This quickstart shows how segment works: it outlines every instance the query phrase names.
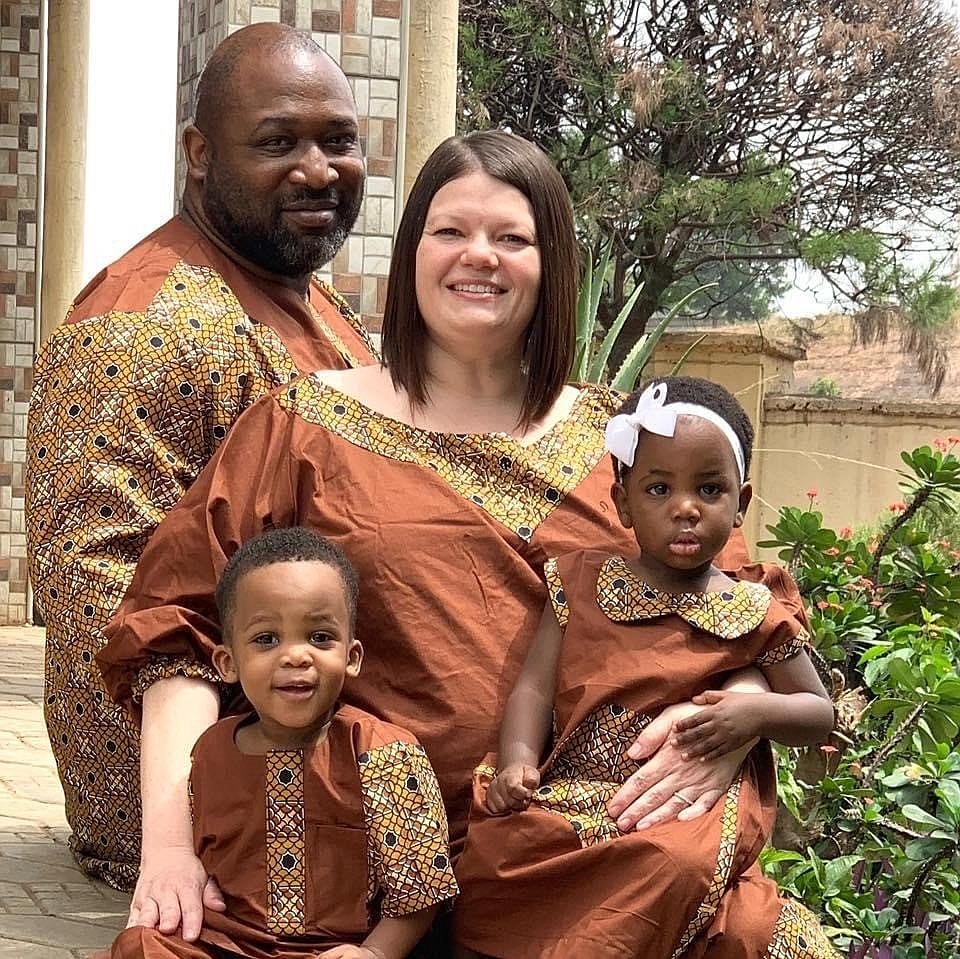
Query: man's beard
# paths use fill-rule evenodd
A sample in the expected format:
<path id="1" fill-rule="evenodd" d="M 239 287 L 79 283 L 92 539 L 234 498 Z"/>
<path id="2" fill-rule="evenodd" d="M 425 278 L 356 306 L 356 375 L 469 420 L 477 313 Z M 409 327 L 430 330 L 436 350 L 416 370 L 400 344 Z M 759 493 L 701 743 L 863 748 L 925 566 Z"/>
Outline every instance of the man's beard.
<path id="1" fill-rule="evenodd" d="M 359 214 L 363 196 L 361 188 L 350 206 L 337 208 L 338 222 L 328 234 L 302 234 L 288 228 L 283 223 L 280 201 L 263 214 L 254 213 L 258 208 L 239 186 L 225 184 L 208 169 L 204 185 L 203 208 L 214 230 L 242 257 L 270 273 L 286 277 L 304 276 L 330 262 L 343 246 Z M 329 197 L 331 191 L 300 189 L 283 198 L 283 203 L 318 201 Z M 342 203 L 344 194 L 336 193 Z"/>

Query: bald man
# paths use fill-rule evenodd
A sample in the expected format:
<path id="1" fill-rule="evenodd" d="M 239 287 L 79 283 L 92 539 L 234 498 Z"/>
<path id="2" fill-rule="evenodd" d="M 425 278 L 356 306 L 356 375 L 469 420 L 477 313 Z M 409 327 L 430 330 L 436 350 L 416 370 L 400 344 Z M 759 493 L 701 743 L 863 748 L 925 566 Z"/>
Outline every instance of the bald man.
<path id="1" fill-rule="evenodd" d="M 28 429 L 27 529 L 30 570 L 38 606 L 47 625 L 44 713 L 66 800 L 72 847 L 82 868 L 124 890 L 136 883 L 141 853 L 138 729 L 106 696 L 94 659 L 106 625 L 122 598 L 146 541 L 165 514 L 191 485 L 241 412 L 257 398 L 302 372 L 371 363 L 373 350 L 360 322 L 333 289 L 312 280 L 312 272 L 331 260 L 343 244 L 360 211 L 365 169 L 353 96 L 341 69 L 310 39 L 280 24 L 255 24 L 232 35 L 215 50 L 199 82 L 195 120 L 182 137 L 188 172 L 181 212 L 96 277 L 76 299 L 63 325 L 46 341 L 37 360 Z M 152 663 L 151 675 L 171 678 L 150 688 L 158 690 L 204 672 L 170 657 Z M 146 817 L 178 798 L 171 791 L 143 797 Z M 168 856 L 178 837 L 156 836 L 151 862 Z M 162 762 L 163 745 L 144 741 L 144 762 Z"/>

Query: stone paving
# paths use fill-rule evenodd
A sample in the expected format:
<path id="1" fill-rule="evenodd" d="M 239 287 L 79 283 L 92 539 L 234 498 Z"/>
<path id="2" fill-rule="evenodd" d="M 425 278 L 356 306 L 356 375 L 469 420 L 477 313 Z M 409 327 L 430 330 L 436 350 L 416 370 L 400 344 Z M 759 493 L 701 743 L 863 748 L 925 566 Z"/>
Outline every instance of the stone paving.
<path id="1" fill-rule="evenodd" d="M 42 712 L 43 630 L 35 627 L 0 627 L 0 959 L 79 959 L 109 944 L 125 923 L 130 897 L 85 876 L 78 868 L 67 846 L 68 829 L 63 810 L 63 796 L 46 736 Z"/>

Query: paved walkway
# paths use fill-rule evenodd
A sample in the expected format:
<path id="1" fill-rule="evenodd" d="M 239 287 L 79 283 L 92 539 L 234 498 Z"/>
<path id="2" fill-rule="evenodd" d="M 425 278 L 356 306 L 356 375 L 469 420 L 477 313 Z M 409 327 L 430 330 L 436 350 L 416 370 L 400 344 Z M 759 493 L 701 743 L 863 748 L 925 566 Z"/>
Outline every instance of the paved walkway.
<path id="1" fill-rule="evenodd" d="M 125 923 L 129 897 L 86 877 L 77 867 L 67 846 L 68 829 L 63 812 L 63 797 L 42 719 L 43 630 L 31 627 L 0 627 L 0 959 L 78 959 L 101 947 L 107 946 Z"/>

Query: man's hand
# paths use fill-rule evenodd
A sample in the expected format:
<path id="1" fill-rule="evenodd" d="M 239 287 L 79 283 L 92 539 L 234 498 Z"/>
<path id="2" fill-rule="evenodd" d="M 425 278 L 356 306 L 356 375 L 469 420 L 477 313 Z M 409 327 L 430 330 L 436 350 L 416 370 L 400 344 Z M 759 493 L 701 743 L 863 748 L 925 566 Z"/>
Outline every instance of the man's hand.
<path id="1" fill-rule="evenodd" d="M 535 767 L 519 763 L 515 763 L 499 771 L 488 786 L 486 797 L 486 805 L 489 812 L 494 815 L 500 815 L 508 812 L 526 809 L 532 798 L 534 790 L 539 786 L 540 778 L 539 772 Z"/>
<path id="2" fill-rule="evenodd" d="M 756 738 L 762 713 L 764 698 L 762 694 L 729 692 L 724 690 L 710 690 L 693 697 L 692 703 L 704 707 L 694 714 L 677 721 L 674 728 L 673 743 L 681 749 L 684 760 L 697 758 L 704 762 L 721 757 Z"/>
<path id="3" fill-rule="evenodd" d="M 639 760 L 650 757 L 644 765 L 628 778 L 607 805 L 608 812 L 616 821 L 621 832 L 645 828 L 675 819 L 686 820 L 697 818 L 709 811 L 730 786 L 750 747 L 745 747 L 722 758 L 705 762 L 684 760 L 678 747 L 670 741 L 675 722 L 699 711 L 700 707 L 690 703 L 683 703 L 666 708 L 646 727 L 628 752 L 631 759 Z"/>
<path id="4" fill-rule="evenodd" d="M 171 934 L 181 929 L 180 936 L 190 943 L 198 938 L 202 924 L 204 907 L 220 912 L 225 911 L 226 906 L 216 882 L 207 875 L 200 861 L 190 848 L 171 846 L 143 860 L 132 902 L 127 926 L 142 926 L 156 928 L 162 933 Z"/>

